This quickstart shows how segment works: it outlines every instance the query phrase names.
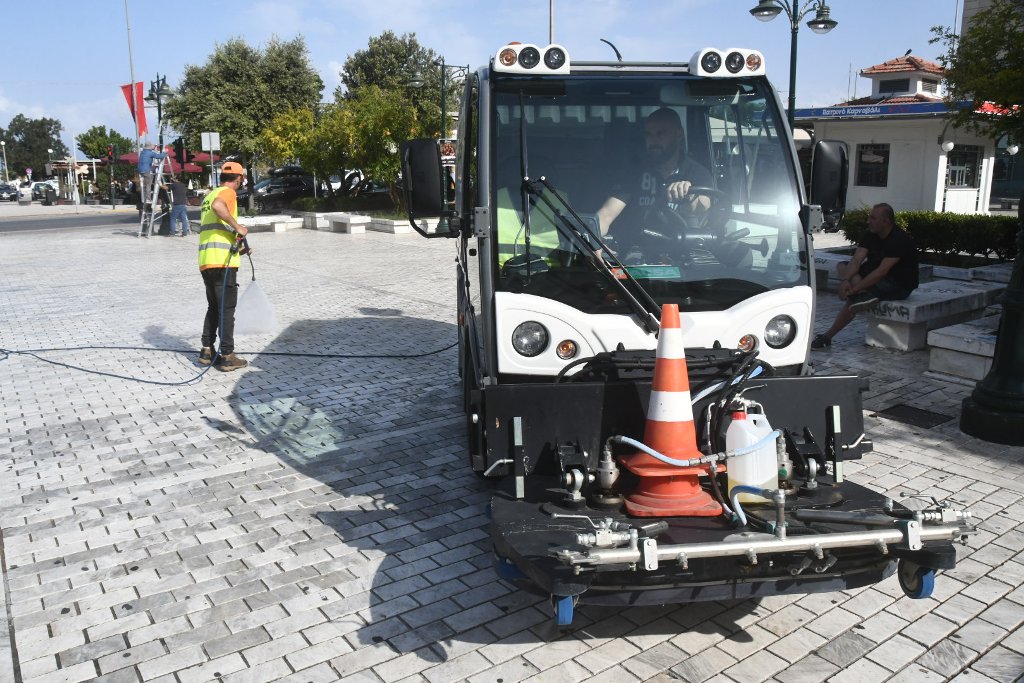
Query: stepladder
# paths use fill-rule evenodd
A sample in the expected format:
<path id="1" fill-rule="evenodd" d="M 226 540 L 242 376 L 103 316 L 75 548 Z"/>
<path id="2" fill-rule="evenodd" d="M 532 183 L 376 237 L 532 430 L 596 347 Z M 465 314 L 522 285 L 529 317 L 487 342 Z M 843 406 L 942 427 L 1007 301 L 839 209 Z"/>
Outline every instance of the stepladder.
<path id="1" fill-rule="evenodd" d="M 170 208 L 170 198 L 167 192 L 161 193 L 163 188 L 173 176 L 173 170 L 170 155 L 168 154 L 159 160 L 149 173 L 149 181 L 140 173 L 140 181 L 142 193 L 139 231 L 138 237 L 149 237 L 153 232 L 154 225 L 158 225 L 165 216 L 169 216 Z"/>

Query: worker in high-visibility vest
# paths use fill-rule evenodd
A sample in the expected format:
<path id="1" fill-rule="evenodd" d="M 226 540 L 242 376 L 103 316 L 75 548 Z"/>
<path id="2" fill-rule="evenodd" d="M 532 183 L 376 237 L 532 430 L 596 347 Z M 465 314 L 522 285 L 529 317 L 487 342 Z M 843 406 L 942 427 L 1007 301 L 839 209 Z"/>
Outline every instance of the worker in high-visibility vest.
<path id="1" fill-rule="evenodd" d="M 237 221 L 237 191 L 245 180 L 245 171 L 241 164 L 227 161 L 221 166 L 220 186 L 209 193 L 202 202 L 198 258 L 199 267 L 205 286 L 208 305 L 201 339 L 202 347 L 199 358 L 199 364 L 208 365 L 214 362 L 213 347 L 220 331 L 220 353 L 215 367 L 225 372 L 245 367 L 248 362 L 234 355 L 234 316 L 238 297 L 237 273 L 241 260 L 240 242 L 249 231 Z"/>

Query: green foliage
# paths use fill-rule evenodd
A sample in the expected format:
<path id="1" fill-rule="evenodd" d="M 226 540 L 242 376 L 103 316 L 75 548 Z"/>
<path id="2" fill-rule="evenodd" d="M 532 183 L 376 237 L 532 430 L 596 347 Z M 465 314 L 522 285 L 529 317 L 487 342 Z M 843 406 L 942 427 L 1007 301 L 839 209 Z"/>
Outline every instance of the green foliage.
<path id="1" fill-rule="evenodd" d="M 954 127 L 964 127 L 994 138 L 1007 134 L 1019 142 L 1024 142 L 1024 107 L 1020 107 L 1024 102 L 1024 52 L 1019 48 L 1024 42 L 1024 4 L 1018 0 L 993 0 L 991 6 L 973 16 L 965 33 L 961 37 L 948 28 L 938 26 L 931 28 L 935 37 L 930 41 L 944 43 L 947 51 L 939 59 L 946 71 L 947 103 L 954 109 L 959 102 L 968 101 L 973 105 L 968 109 L 958 110 L 953 120 Z M 1006 111 L 1000 115 L 980 114 L 973 111 L 986 102 L 990 102 Z"/>
<path id="2" fill-rule="evenodd" d="M 393 31 L 386 31 L 379 36 L 370 38 L 366 49 L 357 51 L 348 57 L 340 74 L 347 93 L 339 87 L 335 92 L 336 101 L 355 97 L 360 89 L 372 85 L 376 86 L 385 91 L 397 93 L 407 98 L 425 129 L 424 136 L 440 136 L 440 112 L 442 69 L 442 59 L 436 52 L 419 44 L 414 33 L 397 36 Z M 456 110 L 461 90 L 461 79 L 451 79 L 451 69 L 446 69 L 446 107 L 449 114 Z M 424 82 L 420 88 L 413 88 L 410 84 L 416 74 Z"/>
<path id="3" fill-rule="evenodd" d="M 291 109 L 276 116 L 262 132 L 260 138 L 260 145 L 265 156 L 275 164 L 282 164 L 294 161 L 304 156 L 309 149 L 313 134 L 314 120 L 313 112 L 309 109 Z"/>
<path id="4" fill-rule="evenodd" d="M 68 156 L 68 150 L 59 137 L 63 127 L 59 120 L 47 118 L 30 119 L 19 113 L 11 120 L 7 129 L 0 129 L 0 138 L 6 142 L 6 152 L 10 177 L 25 175 L 25 168 L 32 168 L 35 180 L 45 176 L 45 166 L 51 157 L 47 149 L 53 149 L 52 158 L 59 159 Z"/>
<path id="5" fill-rule="evenodd" d="M 98 159 L 107 159 L 107 145 L 114 145 L 114 156 L 115 160 L 121 155 L 135 151 L 131 139 L 124 136 L 112 129 L 108 130 L 105 126 L 94 126 L 76 137 L 77 148 L 89 158 Z M 125 181 L 136 174 L 136 164 L 126 163 L 117 163 L 111 166 L 104 166 L 98 169 L 97 176 L 97 183 L 104 193 L 109 191 L 112 170 L 114 180 Z"/>
<path id="6" fill-rule="evenodd" d="M 188 149 L 200 150 L 200 132 L 220 132 L 221 146 L 227 152 L 242 152 L 251 157 L 261 151 L 261 134 L 277 116 L 292 110 L 310 109 L 318 103 L 324 84 L 310 62 L 308 50 L 303 39 L 299 37 L 289 41 L 271 40 L 264 49 L 254 48 L 238 37 L 218 46 L 203 66 L 188 66 L 176 94 L 165 105 L 165 116 L 178 130 L 184 132 Z"/>
<path id="7" fill-rule="evenodd" d="M 921 251 L 947 256 L 962 254 L 985 257 L 994 256 L 1002 260 L 1012 260 L 1016 253 L 1015 239 L 1018 229 L 1018 220 L 1011 216 L 970 215 L 929 211 L 904 211 L 895 213 L 896 225 L 910 234 Z M 867 218 L 871 209 L 865 208 L 846 212 L 841 231 L 850 242 L 858 243 L 867 232 Z"/>
<path id="8" fill-rule="evenodd" d="M 375 85 L 368 85 L 361 88 L 337 110 L 337 125 L 339 137 L 353 166 L 362 170 L 366 176 L 388 184 L 392 201 L 398 204 L 400 195 L 396 184 L 400 169 L 399 146 L 402 142 L 420 135 L 416 111 L 408 106 L 403 96 L 396 91 L 386 91 Z"/>

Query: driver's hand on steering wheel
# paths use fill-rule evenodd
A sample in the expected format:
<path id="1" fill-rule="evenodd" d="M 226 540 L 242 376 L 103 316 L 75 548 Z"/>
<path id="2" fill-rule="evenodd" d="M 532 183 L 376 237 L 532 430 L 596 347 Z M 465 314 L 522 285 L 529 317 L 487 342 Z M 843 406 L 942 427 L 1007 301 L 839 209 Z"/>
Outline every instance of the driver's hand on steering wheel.
<path id="1" fill-rule="evenodd" d="M 683 199 L 687 195 L 692 184 L 690 181 L 674 181 L 668 183 L 666 187 L 667 196 L 670 201 L 675 201 Z"/>
<path id="2" fill-rule="evenodd" d="M 704 195 L 698 194 L 690 195 L 690 189 L 694 185 L 689 181 L 681 180 L 669 182 L 666 186 L 666 192 L 669 201 L 681 202 L 685 198 L 690 197 L 687 203 L 689 209 L 694 212 L 705 211 L 710 207 L 710 199 Z"/>

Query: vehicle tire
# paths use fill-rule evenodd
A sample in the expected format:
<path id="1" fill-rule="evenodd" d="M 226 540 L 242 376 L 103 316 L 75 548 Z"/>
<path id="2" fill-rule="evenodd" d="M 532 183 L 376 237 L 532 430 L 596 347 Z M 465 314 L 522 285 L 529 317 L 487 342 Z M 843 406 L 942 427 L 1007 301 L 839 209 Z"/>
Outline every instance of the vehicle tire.
<path id="1" fill-rule="evenodd" d="M 934 590 L 935 569 L 925 567 L 905 558 L 898 561 L 897 576 L 901 587 L 905 594 L 912 599 L 921 599 L 930 597 Z"/>

